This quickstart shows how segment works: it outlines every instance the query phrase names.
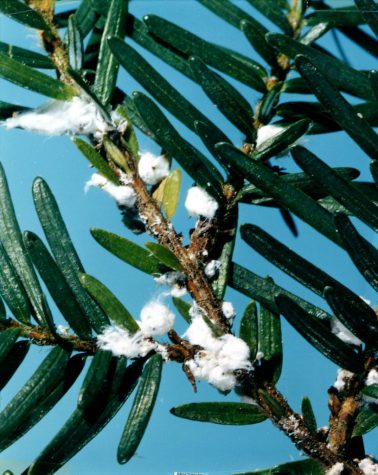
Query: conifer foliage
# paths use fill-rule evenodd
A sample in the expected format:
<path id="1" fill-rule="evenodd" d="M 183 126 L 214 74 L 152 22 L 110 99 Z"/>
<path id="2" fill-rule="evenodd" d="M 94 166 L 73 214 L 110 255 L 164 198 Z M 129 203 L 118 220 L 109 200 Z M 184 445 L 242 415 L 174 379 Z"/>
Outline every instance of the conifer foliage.
<path id="1" fill-rule="evenodd" d="M 4 387 L 24 360 L 32 343 L 50 347 L 49 352 L 31 377 L 0 413 L 0 450 L 6 449 L 36 425 L 65 396 L 90 360 L 71 416 L 24 473 L 31 475 L 53 474 L 96 436 L 130 397 L 133 401 L 117 450 L 118 463 L 125 464 L 135 454 L 154 408 L 165 361 L 179 362 L 194 391 L 198 380 L 205 380 L 225 395 L 224 402 L 194 402 L 172 408 L 173 415 L 195 421 L 229 425 L 257 424 L 269 419 L 307 458 L 250 474 L 378 474 L 378 461 L 364 453 L 363 436 L 378 427 L 378 321 L 376 311 L 350 289 L 252 223 L 238 223 L 238 203 L 278 208 L 291 231 L 297 234 L 293 215 L 345 250 L 367 283 L 378 291 L 378 252 L 359 230 L 359 221 L 378 232 L 378 133 L 378 72 L 358 70 L 317 44 L 324 35 L 340 32 L 374 57 L 378 56 L 378 8 L 375 0 L 357 0 L 340 9 L 322 0 L 247 0 L 258 19 L 230 0 L 196 0 L 192 8 L 205 9 L 237 29 L 252 46 L 249 57 L 211 42 L 178 25 L 152 14 L 136 19 L 128 10 L 130 0 L 83 0 L 74 3 L 55 0 L 1 0 L 0 13 L 39 33 L 45 55 L 0 42 L 0 78 L 45 96 L 47 101 L 34 109 L 0 100 L 1 125 L 49 135 L 67 135 L 96 171 L 86 185 L 98 187 L 112 196 L 123 214 L 125 237 L 99 228 L 90 230 L 95 241 L 126 264 L 142 271 L 169 290 L 170 307 L 160 299 L 145 303 L 138 321 L 100 280 L 87 274 L 71 240 L 53 193 L 43 178 L 36 178 L 33 185 L 34 203 L 48 246 L 34 232 L 20 230 L 4 171 L 0 167 L 0 388 Z M 301 413 L 295 412 L 276 386 L 281 374 L 283 351 L 280 314 L 317 350 L 340 367 L 336 382 L 329 392 L 330 428 L 319 430 L 310 400 L 304 396 Z M 328 134 L 344 130 L 360 148 L 360 156 L 371 161 L 371 181 L 357 181 L 358 168 L 329 166 L 330 157 L 317 157 L 300 140 L 306 134 Z M 200 86 L 213 104 L 243 136 L 243 143 L 231 143 L 226 132 L 211 121 L 148 62 L 142 52 L 151 53 Z M 234 243 L 239 238 L 284 272 L 322 298 L 325 305 L 319 307 L 234 261 Z M 186 194 L 185 207 L 198 221 L 189 237 L 172 226 L 180 192 Z M 233 303 L 223 300 L 228 286 L 251 298 L 236 329 Z M 178 131 L 162 110 L 168 111 L 202 141 L 207 152 L 203 153 Z M 126 93 L 117 78 L 123 68 L 147 92 Z M 161 155 L 139 151 L 139 134 L 145 134 L 161 146 Z M 260 95 L 255 108 L 236 86 L 242 84 Z M 54 302 L 69 327 L 57 326 L 50 302 Z M 187 323 L 186 332 L 180 337 L 173 327 L 180 315 Z M 144 248 L 133 242 L 133 233 L 151 236 Z M 182 173 L 188 174 L 195 186 L 182 190 Z M 302 172 L 287 172 L 280 164 L 293 162 Z M 242 396 L 242 403 L 226 401 L 231 390 Z M 306 101 L 290 100 L 290 94 L 306 94 Z"/>

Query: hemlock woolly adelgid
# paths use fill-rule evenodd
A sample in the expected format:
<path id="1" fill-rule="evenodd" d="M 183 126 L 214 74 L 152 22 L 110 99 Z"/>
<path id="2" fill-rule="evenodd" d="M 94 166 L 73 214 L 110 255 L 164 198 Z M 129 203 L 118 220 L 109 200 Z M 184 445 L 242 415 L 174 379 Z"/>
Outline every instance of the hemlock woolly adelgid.
<path id="1" fill-rule="evenodd" d="M 94 187 L 98 187 L 106 192 L 115 199 L 118 205 L 127 208 L 131 208 L 135 205 L 136 201 L 136 194 L 133 188 L 129 185 L 116 185 L 107 180 L 105 177 L 98 173 L 94 173 L 89 181 L 85 185 L 85 191 L 87 192 L 89 188 Z"/>
<path id="2" fill-rule="evenodd" d="M 170 165 L 168 159 L 164 155 L 156 156 L 149 152 L 145 152 L 140 154 L 140 158 L 138 164 L 138 172 L 140 176 L 144 183 L 148 185 L 156 185 L 166 177 L 168 176 L 169 172 Z"/>
<path id="3" fill-rule="evenodd" d="M 346 370 L 338 368 L 337 372 L 337 378 L 333 386 L 335 388 L 339 391 L 345 390 L 344 389 L 346 384 L 348 380 L 352 378 L 355 374 Z"/>
<path id="4" fill-rule="evenodd" d="M 190 216 L 197 217 L 197 218 L 202 217 L 211 220 L 214 216 L 218 208 L 218 204 L 215 199 L 208 194 L 205 190 L 199 187 L 195 186 L 188 190 L 185 202 L 185 206 Z"/>
<path id="5" fill-rule="evenodd" d="M 221 262 L 218 260 L 211 260 L 211 261 L 207 263 L 204 269 L 205 275 L 209 278 L 210 278 L 214 277 L 217 273 L 221 266 Z"/>
<path id="6" fill-rule="evenodd" d="M 283 127 L 276 125 L 268 125 L 260 127 L 257 131 L 256 146 L 257 149 L 261 147 L 266 141 L 281 133 L 284 129 Z"/>
<path id="7" fill-rule="evenodd" d="M 203 319 L 201 310 L 197 305 L 193 305 L 189 313 L 193 320 L 183 336 L 188 339 L 191 344 L 201 346 L 205 349 L 197 353 L 193 359 L 188 361 L 187 364 L 195 378 L 205 380 L 221 391 L 228 391 L 234 388 L 237 383 L 235 372 L 237 370 L 252 370 L 252 366 L 249 360 L 249 349 L 246 343 L 242 340 L 230 334 L 226 334 L 218 338 L 214 337 L 209 327 Z"/>
<path id="8" fill-rule="evenodd" d="M 158 336 L 163 335 L 173 328 L 175 316 L 169 309 L 166 305 L 156 300 L 152 300 L 145 305 L 142 309 L 140 315 L 140 320 L 139 325 L 144 335 L 149 336 Z"/>
<path id="9" fill-rule="evenodd" d="M 97 336 L 97 346 L 101 349 L 111 351 L 114 356 L 125 356 L 129 358 L 134 358 L 146 356 L 151 351 L 155 349 L 156 344 L 145 338 L 145 335 L 140 331 L 132 335 L 126 330 L 117 326 L 108 326 L 103 332 Z"/>
<path id="10" fill-rule="evenodd" d="M 373 369 L 369 371 L 368 375 L 365 381 L 365 384 L 368 386 L 375 384 L 377 384 L 378 386 L 378 370 L 374 368 Z"/>
<path id="11" fill-rule="evenodd" d="M 110 131 L 119 128 L 124 130 L 126 121 L 122 120 L 116 112 L 112 112 L 110 121 L 106 120 L 94 101 L 84 95 L 74 97 L 69 101 L 63 101 L 57 100 L 51 101 L 35 109 L 17 114 L 13 117 L 7 119 L 4 123 L 5 127 L 9 128 L 21 128 L 28 131 L 51 136 L 58 135 L 84 135 L 93 136 L 100 141 L 104 134 Z"/>

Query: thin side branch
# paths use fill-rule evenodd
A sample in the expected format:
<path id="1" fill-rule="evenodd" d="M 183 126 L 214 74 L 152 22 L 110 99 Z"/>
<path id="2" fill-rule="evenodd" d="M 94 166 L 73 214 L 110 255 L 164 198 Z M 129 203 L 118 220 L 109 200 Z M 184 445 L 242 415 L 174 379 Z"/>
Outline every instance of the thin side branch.
<path id="1" fill-rule="evenodd" d="M 301 415 L 292 410 L 292 409 L 282 394 L 274 387 L 270 385 L 264 385 L 264 389 L 269 395 L 279 406 L 284 413 L 281 415 L 277 415 L 267 401 L 261 396 L 256 387 L 253 391 L 253 397 L 257 402 L 263 411 L 273 424 L 286 434 L 295 445 L 299 451 L 303 451 L 310 457 L 321 462 L 327 469 L 340 462 L 344 464 L 344 469 L 351 475 L 363 475 L 363 471 L 351 461 L 346 458 L 342 453 L 332 451 L 325 442 L 321 441 L 316 435 L 312 434 L 306 426 Z"/>
<path id="2" fill-rule="evenodd" d="M 16 321 L 14 320 L 8 319 L 0 321 L 0 332 L 2 332 L 12 328 L 20 330 L 20 336 L 29 339 L 35 344 L 41 346 L 53 346 L 65 344 L 71 347 L 74 351 L 83 352 L 92 355 L 96 353 L 97 349 L 96 342 L 93 340 L 83 340 L 76 336 L 72 335 L 60 335 L 59 339 L 46 329 L 38 326 L 29 326 Z"/>

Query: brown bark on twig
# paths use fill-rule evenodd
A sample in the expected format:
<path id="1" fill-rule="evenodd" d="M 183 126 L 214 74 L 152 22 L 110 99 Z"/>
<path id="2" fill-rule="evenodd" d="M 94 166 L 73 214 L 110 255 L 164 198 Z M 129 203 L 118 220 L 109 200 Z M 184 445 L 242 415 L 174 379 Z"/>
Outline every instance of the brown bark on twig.
<path id="1" fill-rule="evenodd" d="M 339 462 L 344 464 L 344 473 L 352 475 L 363 475 L 363 471 L 342 453 L 332 451 L 327 444 L 318 438 L 317 435 L 312 434 L 306 426 L 301 415 L 292 410 L 292 409 L 284 397 L 275 387 L 268 385 L 264 385 L 264 389 L 274 401 L 278 403 L 283 412 L 281 416 L 275 414 L 264 399 L 260 396 L 256 387 L 253 391 L 252 397 L 258 402 L 263 411 L 275 426 L 285 433 L 299 450 L 304 452 L 310 457 L 321 462 L 327 469 Z"/>
<path id="2" fill-rule="evenodd" d="M 7 331 L 5 330 L 12 328 L 20 330 L 20 336 L 29 339 L 35 344 L 41 346 L 55 346 L 61 344 L 69 345 L 74 351 L 83 352 L 91 355 L 95 353 L 97 349 L 95 340 L 82 340 L 76 336 L 72 335 L 61 335 L 59 339 L 54 336 L 50 331 L 38 326 L 31 326 L 25 325 L 14 320 L 7 319 L 7 320 L 0 320 L 0 332 Z"/>

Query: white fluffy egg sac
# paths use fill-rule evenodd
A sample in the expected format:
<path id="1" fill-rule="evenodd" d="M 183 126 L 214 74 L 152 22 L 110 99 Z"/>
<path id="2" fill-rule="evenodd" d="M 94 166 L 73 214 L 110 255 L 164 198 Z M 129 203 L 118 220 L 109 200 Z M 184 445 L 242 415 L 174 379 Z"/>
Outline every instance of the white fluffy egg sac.
<path id="1" fill-rule="evenodd" d="M 102 189 L 115 199 L 118 205 L 127 208 L 131 208 L 135 205 L 136 201 L 136 194 L 133 188 L 129 185 L 116 185 L 112 183 L 100 174 L 94 173 L 91 178 L 85 185 L 85 191 L 92 187 L 98 187 Z"/>
<path id="2" fill-rule="evenodd" d="M 206 349 L 214 352 L 218 351 L 221 345 L 220 341 L 214 337 L 207 323 L 203 320 L 202 315 L 198 309 L 198 307 L 192 307 L 189 313 L 192 319 L 190 324 L 185 333 L 184 336 L 192 344 L 201 346 Z"/>
<path id="3" fill-rule="evenodd" d="M 373 461 L 370 457 L 366 457 L 360 461 L 358 465 L 364 474 L 365 475 L 378 475 L 378 464 Z"/>
<path id="4" fill-rule="evenodd" d="M 225 392 L 229 391 L 233 389 L 237 383 L 235 375 L 231 373 L 224 370 L 221 366 L 217 366 L 210 372 L 207 379 L 209 383 L 221 391 Z"/>
<path id="5" fill-rule="evenodd" d="M 204 269 L 205 275 L 209 278 L 213 278 L 218 272 L 221 266 L 221 262 L 218 260 L 210 260 L 212 261 L 208 262 Z"/>
<path id="6" fill-rule="evenodd" d="M 166 177 L 168 176 L 169 172 L 170 165 L 168 159 L 163 155 L 157 156 L 149 152 L 145 152 L 140 154 L 140 158 L 138 164 L 138 171 L 139 175 L 145 184 L 150 185 L 155 185 L 162 181 Z"/>
<path id="7" fill-rule="evenodd" d="M 202 312 L 198 306 L 193 305 L 189 313 L 192 319 L 191 323 L 184 335 L 192 344 L 201 346 L 204 350 L 197 353 L 194 358 L 186 363 L 196 379 L 203 380 L 207 380 L 211 385 L 224 392 L 229 391 L 235 387 L 237 383 L 235 371 L 239 370 L 252 371 L 252 365 L 250 361 L 250 352 L 246 343 L 242 340 L 230 334 L 226 334 L 218 338 L 214 337 L 210 329 L 202 317 Z"/>
<path id="8" fill-rule="evenodd" d="M 343 473 L 344 469 L 344 464 L 340 462 L 338 462 L 331 467 L 325 472 L 325 475 L 340 475 Z"/>
<path id="9" fill-rule="evenodd" d="M 265 142 L 281 133 L 284 129 L 283 127 L 275 125 L 265 125 L 267 126 L 260 127 L 257 131 L 256 148 L 259 149 Z"/>
<path id="10" fill-rule="evenodd" d="M 375 369 L 370 370 L 366 379 L 365 382 L 367 386 L 372 385 L 378 384 L 378 370 L 374 368 Z"/>
<path id="11" fill-rule="evenodd" d="M 114 125 L 106 121 L 95 103 L 90 98 L 83 96 L 77 96 L 68 101 L 55 100 L 47 103 L 38 108 L 28 111 L 19 113 L 13 117 L 6 120 L 4 125 L 8 128 L 21 128 L 33 132 L 48 135 L 92 135 L 99 139 L 108 131 L 114 129 Z"/>
<path id="12" fill-rule="evenodd" d="M 155 349 L 155 344 L 144 337 L 143 333 L 140 331 L 134 334 L 130 334 L 127 330 L 117 326 L 109 326 L 104 329 L 103 333 L 97 336 L 97 346 L 101 349 L 111 351 L 114 356 L 125 356 L 129 358 L 135 358 L 145 356 L 151 351 Z"/>
<path id="13" fill-rule="evenodd" d="M 163 335 L 173 328 L 175 316 L 170 310 L 167 306 L 158 301 L 154 300 L 147 303 L 142 309 L 140 315 L 140 324 L 139 324 L 144 335 L 149 336 L 156 336 Z"/>
<path id="14" fill-rule="evenodd" d="M 185 202 L 185 206 L 190 216 L 197 217 L 195 218 L 203 217 L 210 220 L 213 219 L 216 212 L 219 206 L 215 199 L 208 194 L 205 190 L 199 187 L 195 186 L 188 190 Z"/>
<path id="15" fill-rule="evenodd" d="M 337 372 L 337 378 L 333 385 L 333 387 L 337 389 L 339 391 L 343 391 L 345 387 L 348 382 L 354 375 L 354 374 L 346 370 L 342 369 L 338 369 Z"/>
<path id="16" fill-rule="evenodd" d="M 235 310 L 231 302 L 225 301 L 223 301 L 222 304 L 222 311 L 224 315 L 227 319 L 232 321 L 235 318 L 236 314 Z"/>

